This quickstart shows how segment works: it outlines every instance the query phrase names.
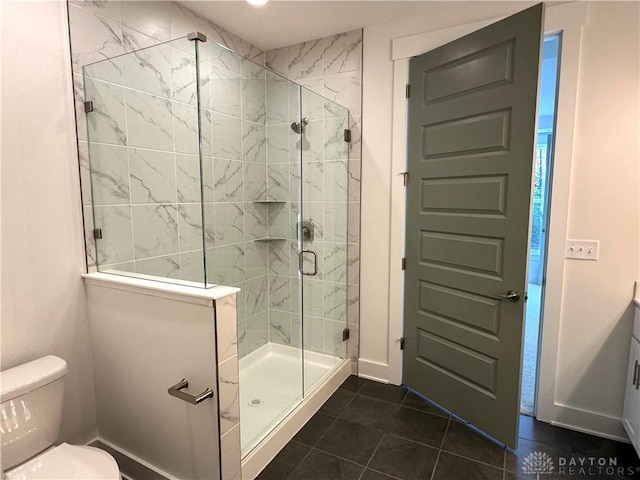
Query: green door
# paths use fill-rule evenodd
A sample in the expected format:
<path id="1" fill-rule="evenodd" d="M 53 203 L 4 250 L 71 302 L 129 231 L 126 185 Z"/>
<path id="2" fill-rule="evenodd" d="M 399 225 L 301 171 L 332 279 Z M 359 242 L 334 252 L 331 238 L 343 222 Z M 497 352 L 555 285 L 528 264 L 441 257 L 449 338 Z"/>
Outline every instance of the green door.
<path id="1" fill-rule="evenodd" d="M 517 447 L 522 346 L 523 340 L 531 181 L 534 150 L 539 57 L 542 40 L 543 4 L 538 5 L 410 60 L 410 89 L 408 128 L 408 173 L 407 210 L 403 382 L 509 447 Z"/>

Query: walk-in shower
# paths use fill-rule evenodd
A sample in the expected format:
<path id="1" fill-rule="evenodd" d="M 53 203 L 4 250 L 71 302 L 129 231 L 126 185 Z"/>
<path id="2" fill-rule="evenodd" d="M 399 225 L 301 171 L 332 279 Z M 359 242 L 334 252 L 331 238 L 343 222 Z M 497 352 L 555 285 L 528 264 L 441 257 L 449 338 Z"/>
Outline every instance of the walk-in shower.
<path id="1" fill-rule="evenodd" d="M 240 420 L 243 455 L 249 452 L 345 359 L 348 339 L 347 300 L 348 110 L 196 34 L 84 66 L 84 77 L 97 271 L 206 288 L 216 285 L 238 286 L 237 317 L 240 399 Z M 221 402 L 222 432 L 225 428 L 225 411 Z"/>

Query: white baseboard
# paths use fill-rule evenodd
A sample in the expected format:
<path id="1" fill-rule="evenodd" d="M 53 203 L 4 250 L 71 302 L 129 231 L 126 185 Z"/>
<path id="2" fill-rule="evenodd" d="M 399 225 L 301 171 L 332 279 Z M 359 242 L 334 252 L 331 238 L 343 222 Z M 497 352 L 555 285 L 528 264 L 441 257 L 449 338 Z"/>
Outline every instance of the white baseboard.
<path id="1" fill-rule="evenodd" d="M 149 463 L 124 449 L 100 437 L 98 437 L 91 445 L 102 449 L 111 454 L 116 460 L 122 474 L 131 480 L 179 480 L 179 479 Z"/>
<path id="2" fill-rule="evenodd" d="M 548 422 L 555 426 L 566 428 L 577 431 L 622 442 L 629 443 L 629 440 L 624 429 L 621 418 L 557 403 L 555 405 L 553 417 L 548 419 L 543 418 L 539 418 L 539 420 Z"/>
<path id="3" fill-rule="evenodd" d="M 375 381 L 383 383 L 388 383 L 389 373 L 389 366 L 385 364 L 380 363 L 362 359 L 358 359 L 358 376 Z"/>

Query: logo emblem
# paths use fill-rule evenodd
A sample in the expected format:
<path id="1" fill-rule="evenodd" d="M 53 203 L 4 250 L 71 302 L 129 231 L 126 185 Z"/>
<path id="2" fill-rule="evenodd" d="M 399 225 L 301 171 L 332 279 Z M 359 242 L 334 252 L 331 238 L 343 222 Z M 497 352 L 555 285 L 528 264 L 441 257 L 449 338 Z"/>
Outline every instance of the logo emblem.
<path id="1" fill-rule="evenodd" d="M 524 474 L 536 475 L 536 479 L 539 480 L 540 475 L 551 474 L 555 468 L 552 458 L 544 452 L 535 451 L 525 457 L 521 468 Z"/>

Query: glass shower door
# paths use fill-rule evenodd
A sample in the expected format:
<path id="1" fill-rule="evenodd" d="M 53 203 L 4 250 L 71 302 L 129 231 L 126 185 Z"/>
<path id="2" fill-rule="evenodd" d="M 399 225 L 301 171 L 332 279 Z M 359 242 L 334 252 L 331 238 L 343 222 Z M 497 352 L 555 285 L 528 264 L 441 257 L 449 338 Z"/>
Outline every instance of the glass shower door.
<path id="1" fill-rule="evenodd" d="M 302 213 L 300 226 L 302 260 L 301 269 L 303 288 L 303 341 L 305 376 L 305 394 L 310 391 L 346 357 L 347 331 L 347 199 L 348 144 L 345 140 L 345 131 L 348 127 L 348 110 L 307 89 L 302 87 L 302 123 L 304 127 L 301 140 L 302 172 Z"/>

